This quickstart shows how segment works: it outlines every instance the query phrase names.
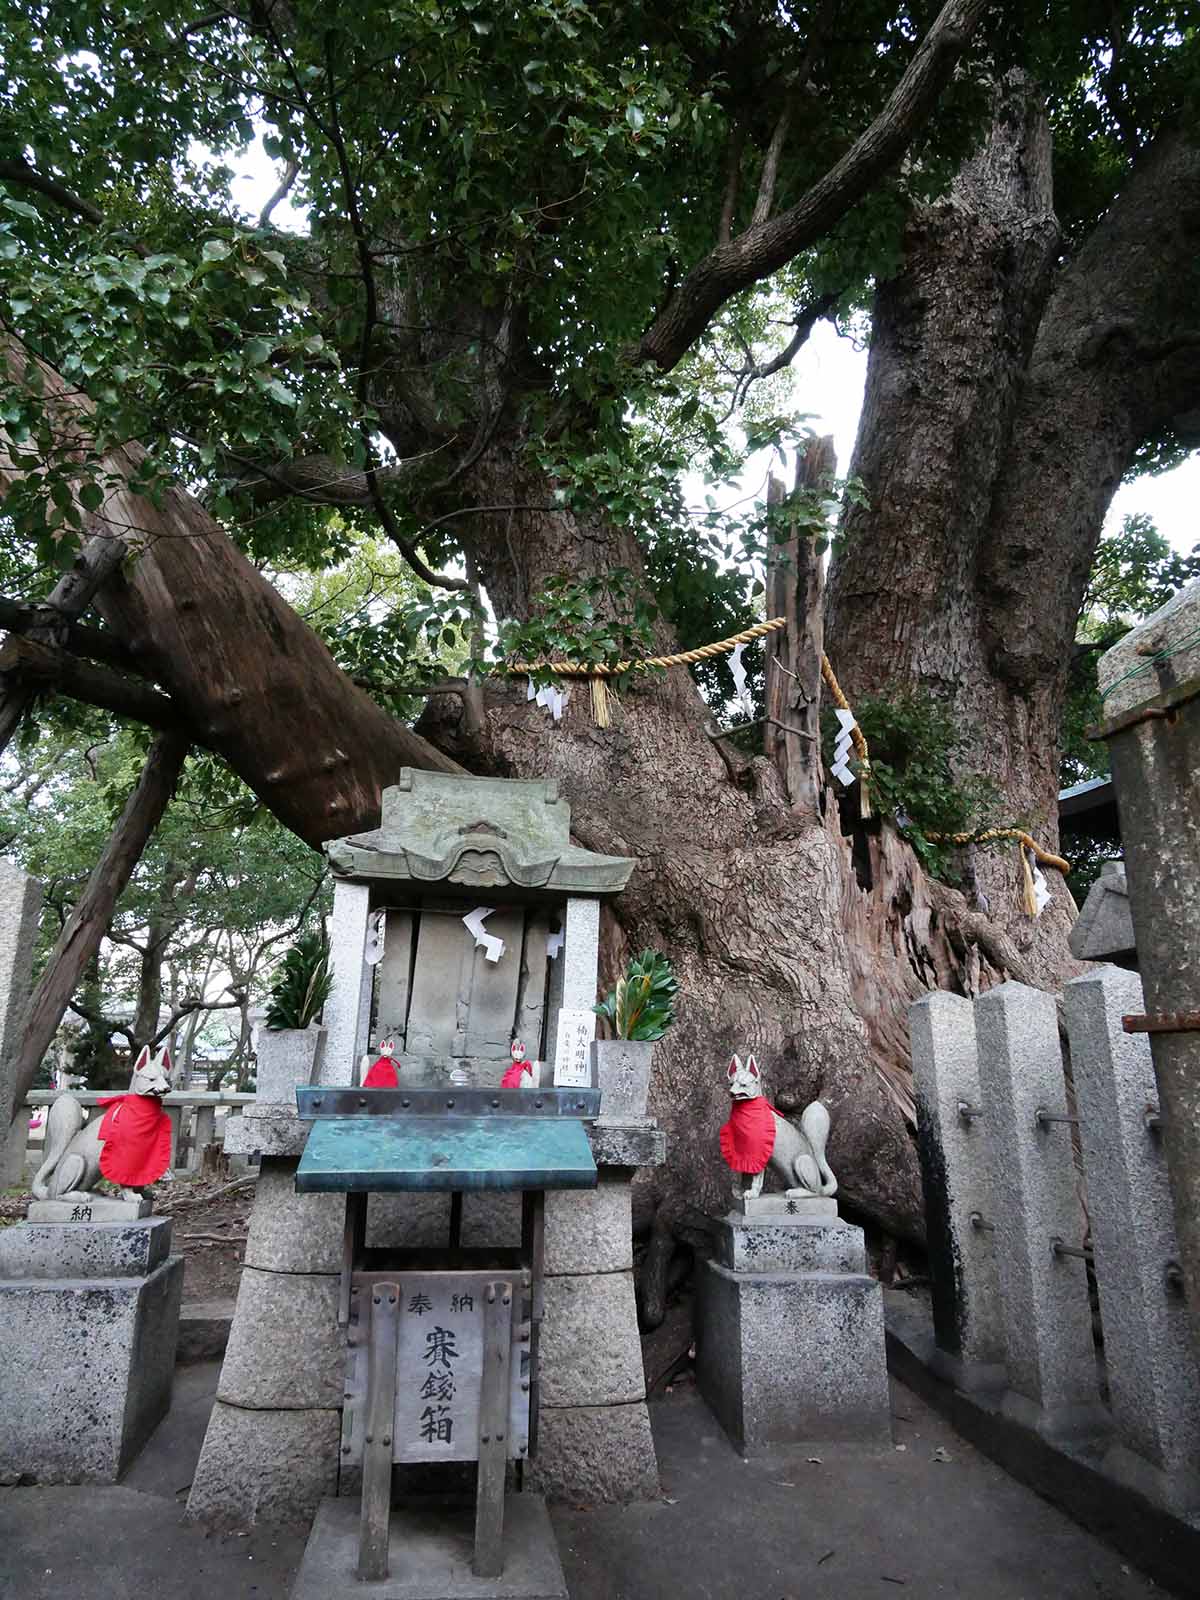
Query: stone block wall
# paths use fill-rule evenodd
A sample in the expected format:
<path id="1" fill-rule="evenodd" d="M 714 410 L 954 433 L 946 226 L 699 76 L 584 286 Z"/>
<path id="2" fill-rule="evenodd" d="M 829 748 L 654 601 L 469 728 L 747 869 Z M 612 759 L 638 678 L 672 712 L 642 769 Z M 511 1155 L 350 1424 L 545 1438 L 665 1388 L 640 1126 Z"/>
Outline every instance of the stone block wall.
<path id="1" fill-rule="evenodd" d="M 922 1123 L 923 1181 L 939 1218 L 943 1248 L 930 1253 L 940 1311 L 934 1332 L 955 1382 L 997 1387 L 1004 1412 L 1051 1440 L 1102 1458 L 1105 1473 L 1167 1510 L 1192 1517 L 1200 1510 L 1200 1384 L 1181 1287 L 1179 1254 L 1150 1047 L 1144 1032 L 1125 1032 L 1122 1019 L 1145 1009 L 1138 975 L 1106 964 L 1065 986 L 1062 1011 L 1070 1044 L 1071 1096 L 1060 1048 L 1060 1012 L 1055 996 L 1010 982 L 971 1001 L 934 995 L 912 1007 L 914 1063 Z M 1094 1340 L 1087 1265 L 1099 1290 L 1104 1369 Z M 1102 1375 L 1110 1403 L 1102 1404 Z"/>

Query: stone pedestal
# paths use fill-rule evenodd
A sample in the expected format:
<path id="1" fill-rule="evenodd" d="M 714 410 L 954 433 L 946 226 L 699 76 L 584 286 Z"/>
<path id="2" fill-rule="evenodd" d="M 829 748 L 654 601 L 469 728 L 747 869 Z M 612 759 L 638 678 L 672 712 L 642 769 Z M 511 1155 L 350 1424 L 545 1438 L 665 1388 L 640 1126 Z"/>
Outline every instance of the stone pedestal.
<path id="1" fill-rule="evenodd" d="M 720 1224 L 715 1258 L 704 1265 L 698 1289 L 696 1370 L 699 1390 L 736 1446 L 747 1456 L 777 1446 L 836 1441 L 882 1447 L 891 1441 L 881 1285 L 867 1274 L 862 1230 L 832 1217 L 746 1215 L 735 1211 Z"/>
<path id="2" fill-rule="evenodd" d="M 28 1475 L 43 1484 L 116 1482 L 169 1408 L 182 1292 L 183 1259 L 170 1254 L 171 1219 L 153 1218 L 140 1221 L 104 1223 L 23 1223 L 0 1233 L 0 1475 Z"/>
<path id="3" fill-rule="evenodd" d="M 339 1470 L 344 1335 L 336 1325 L 336 1292 L 341 1263 L 344 1196 L 295 1194 L 293 1176 L 310 1126 L 286 1107 L 250 1107 L 226 1140 L 234 1149 L 261 1150 L 263 1159 L 247 1243 L 242 1281 L 218 1392 L 188 1502 L 188 1516 L 224 1529 L 310 1518 L 324 1497 L 340 1494 L 358 1504 L 358 1469 Z M 540 1348 L 541 1396 L 538 1454 L 529 1464 L 527 1483 L 551 1499 L 590 1503 L 653 1498 L 659 1491 L 657 1463 L 648 1415 L 632 1278 L 631 1180 L 636 1167 L 662 1163 L 666 1137 L 655 1125 L 594 1124 L 589 1136 L 601 1179 L 596 1190 L 548 1192 L 545 1215 L 545 1309 Z M 445 1244 L 449 1233 L 449 1194 L 419 1193 L 369 1196 L 366 1245 L 387 1248 Z M 520 1243 L 520 1196 L 502 1192 L 464 1195 L 461 1242 L 468 1247 L 511 1247 Z"/>
<path id="4" fill-rule="evenodd" d="M 471 1570 L 475 1512 L 470 1504 L 399 1505 L 392 1508 L 389 1535 L 389 1577 L 364 1584 L 356 1578 L 359 1532 L 358 1503 L 346 1498 L 325 1500 L 319 1508 L 290 1600 L 325 1600 L 362 1593 L 376 1600 L 567 1600 L 567 1590 L 550 1521 L 543 1499 L 533 1493 L 509 1494 L 505 1505 L 504 1569 L 497 1578 L 480 1578 Z"/>

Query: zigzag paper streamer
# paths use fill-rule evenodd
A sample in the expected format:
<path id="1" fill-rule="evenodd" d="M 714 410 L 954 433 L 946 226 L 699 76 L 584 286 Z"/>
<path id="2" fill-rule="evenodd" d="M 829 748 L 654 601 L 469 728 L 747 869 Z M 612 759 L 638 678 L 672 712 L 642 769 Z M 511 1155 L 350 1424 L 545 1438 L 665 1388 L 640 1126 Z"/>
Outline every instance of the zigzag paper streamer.
<path id="1" fill-rule="evenodd" d="M 464 916 L 461 920 L 474 937 L 476 947 L 483 947 L 486 961 L 494 963 L 499 961 L 505 950 L 505 942 L 500 938 L 490 934 L 483 927 L 484 920 L 493 913 L 495 908 L 481 906 Z"/>
<path id="2" fill-rule="evenodd" d="M 743 652 L 746 647 L 744 643 L 736 646 L 732 652 L 729 663 L 735 686 L 735 705 L 740 715 L 747 720 L 751 717 L 753 710 L 753 701 L 748 689 L 746 670 L 743 661 Z"/>
<path id="3" fill-rule="evenodd" d="M 849 766 L 849 757 L 852 747 L 852 733 L 856 720 L 852 711 L 838 708 L 834 711 L 840 727 L 835 742 L 831 772 L 845 786 L 849 787 L 855 782 L 855 776 Z"/>
<path id="4" fill-rule="evenodd" d="M 1036 858 L 1031 850 L 1027 853 L 1032 873 L 1033 891 L 1035 908 L 1034 917 L 1039 916 L 1052 897 L 1045 879 L 1038 865 Z"/>
<path id="5" fill-rule="evenodd" d="M 371 914 L 368 923 L 368 930 L 364 954 L 365 963 L 372 966 L 377 965 L 383 958 L 385 946 L 386 920 L 386 912 L 381 909 Z"/>

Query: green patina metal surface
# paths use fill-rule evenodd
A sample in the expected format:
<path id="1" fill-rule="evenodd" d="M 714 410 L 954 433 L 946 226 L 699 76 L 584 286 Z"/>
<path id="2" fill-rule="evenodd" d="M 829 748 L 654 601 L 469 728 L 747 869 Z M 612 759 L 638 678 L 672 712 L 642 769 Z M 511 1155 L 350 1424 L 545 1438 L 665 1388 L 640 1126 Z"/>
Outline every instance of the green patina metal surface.
<path id="1" fill-rule="evenodd" d="M 597 854 L 570 843 L 570 810 L 555 781 L 520 781 L 447 775 L 404 767 L 398 784 L 383 790 L 381 827 L 329 842 L 324 848 L 337 875 L 354 880 L 417 885 L 452 884 L 468 887 L 501 887 L 552 894 L 608 895 L 624 889 L 634 864 L 631 859 Z"/>
<path id="2" fill-rule="evenodd" d="M 519 1117 L 383 1117 L 353 1116 L 315 1121 L 294 1180 L 297 1192 L 518 1190 L 596 1187 L 597 1172 L 584 1125 L 576 1119 Z"/>

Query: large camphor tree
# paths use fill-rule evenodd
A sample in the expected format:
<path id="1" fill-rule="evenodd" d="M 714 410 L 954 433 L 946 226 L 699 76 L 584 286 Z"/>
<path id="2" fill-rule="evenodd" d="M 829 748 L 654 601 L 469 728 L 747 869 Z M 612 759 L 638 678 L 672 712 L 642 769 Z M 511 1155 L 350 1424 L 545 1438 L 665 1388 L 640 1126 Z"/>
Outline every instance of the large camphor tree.
<path id="1" fill-rule="evenodd" d="M 1060 879 L 1036 921 L 1022 909 L 1015 847 L 951 849 L 928 835 L 987 818 L 1056 844 L 1057 737 L 1077 614 L 1108 502 L 1124 475 L 1185 450 L 1200 407 L 1200 150 L 1196 138 L 1197 37 L 1186 5 L 830 3 L 411 0 L 353 7 L 284 0 L 230 6 L 32 2 L 0 23 L 0 296 L 5 534 L 1 738 L 49 692 L 78 696 L 158 731 L 124 834 L 150 828 L 189 746 L 218 753 L 284 825 L 310 844 L 370 826 L 401 764 L 560 780 L 580 843 L 638 861 L 604 940 L 609 970 L 629 949 L 662 948 L 681 978 L 680 1021 L 658 1050 L 653 1107 L 672 1135 L 660 1196 L 711 1205 L 724 1178 L 714 1148 L 730 1048 L 756 1053 L 784 1110 L 820 1094 L 834 1110 L 833 1160 L 849 1200 L 897 1235 L 917 1234 L 920 1206 L 906 1096 L 906 1003 L 931 985 L 974 991 L 1006 975 L 1052 986 L 1064 976 L 1071 904 Z M 478 663 L 490 605 L 508 659 L 608 662 L 719 639 L 763 614 L 754 574 L 764 558 L 771 608 L 790 617 L 780 666 L 757 667 L 762 728 L 726 739 L 728 679 L 676 670 L 621 679 L 603 727 L 580 686 L 557 726 L 517 680 L 471 667 L 412 724 L 400 711 L 435 640 Z M 684 471 L 732 482 L 747 448 L 798 440 L 773 380 L 819 318 L 870 319 L 871 349 L 863 422 L 839 513 L 826 451 L 801 447 L 798 490 L 726 517 L 693 512 L 680 485 Z M 323 640 L 268 581 L 263 569 L 333 566 L 365 538 L 391 540 L 428 589 L 420 604 L 368 618 L 379 652 L 344 627 Z M 824 782 L 812 739 L 821 642 L 852 705 L 875 708 L 872 816 Z M 280 184 L 258 217 L 238 207 L 237 152 L 259 134 Z M 103 865 L 111 882 L 129 865 L 116 840 Z M 820 550 L 837 533 L 825 595 Z"/>

